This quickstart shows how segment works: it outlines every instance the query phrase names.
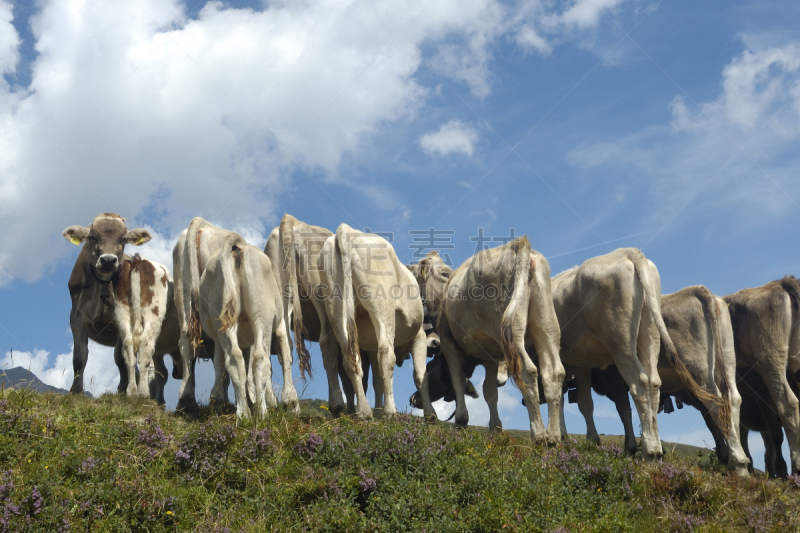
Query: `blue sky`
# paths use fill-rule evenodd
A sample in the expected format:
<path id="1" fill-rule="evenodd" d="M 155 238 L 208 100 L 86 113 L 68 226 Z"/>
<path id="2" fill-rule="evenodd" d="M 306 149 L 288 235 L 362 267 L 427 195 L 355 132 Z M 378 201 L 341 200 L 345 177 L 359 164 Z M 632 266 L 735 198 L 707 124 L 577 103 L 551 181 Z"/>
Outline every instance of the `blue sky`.
<path id="1" fill-rule="evenodd" d="M 402 260 L 413 261 L 410 230 L 453 230 L 449 253 L 457 265 L 475 252 L 474 235 L 527 234 L 555 273 L 621 246 L 639 246 L 660 270 L 663 293 L 702 283 L 721 296 L 797 272 L 800 211 L 798 143 L 800 127 L 800 7 L 782 2 L 645 2 L 626 0 L 523 2 L 472 1 L 199 3 L 141 1 L 104 6 L 62 0 L 10 3 L 0 0 L 0 220 L 4 229 L 0 242 L 0 355 L 11 350 L 55 384 L 69 381 L 68 276 L 78 251 L 59 235 L 67 225 L 89 223 L 99 212 L 116 211 L 127 218 L 129 227 L 147 226 L 157 237 L 142 253 L 167 264 L 177 234 L 197 215 L 241 232 L 258 247 L 286 211 L 310 223 L 334 229 L 340 223 L 394 234 L 394 245 Z M 659 417 L 662 439 L 712 443 L 699 415 L 689 409 Z M 89 374 L 97 393 L 115 384 L 117 376 L 108 350 L 92 347 Z M 502 417 L 506 427 L 528 427 L 518 390 L 505 387 Z M 599 432 L 618 433 L 622 430 L 609 401 L 596 400 Z M 397 406 L 405 405 L 413 385 L 409 363 L 395 372 Z M 321 358 L 314 347 L 315 379 L 305 388 L 304 397 L 326 397 Z M 199 394 L 207 397 L 212 368 L 201 363 Z M 576 409 L 566 419 L 571 433 L 586 429 Z M 486 422 L 484 402 L 471 403 L 472 421 Z M 178 385 L 171 379 L 168 400 L 174 402 Z M 751 447 L 760 456 L 759 437 Z"/>

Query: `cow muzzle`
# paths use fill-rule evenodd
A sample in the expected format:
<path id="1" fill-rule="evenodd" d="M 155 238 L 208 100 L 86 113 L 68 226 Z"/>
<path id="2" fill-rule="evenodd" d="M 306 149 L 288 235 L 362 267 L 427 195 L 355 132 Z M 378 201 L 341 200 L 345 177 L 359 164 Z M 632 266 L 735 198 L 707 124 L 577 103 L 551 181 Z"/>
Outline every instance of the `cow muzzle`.
<path id="1" fill-rule="evenodd" d="M 427 352 L 426 354 L 428 358 L 430 358 L 437 354 L 441 346 L 439 338 L 437 334 L 432 333 L 427 336 L 426 342 Z"/>
<path id="2" fill-rule="evenodd" d="M 105 280 L 113 274 L 119 265 L 119 261 L 116 255 L 110 254 L 104 254 L 98 258 L 95 267 L 99 276 Z"/>
<path id="3" fill-rule="evenodd" d="M 423 405 L 421 395 L 418 391 L 412 394 L 409 400 L 409 402 L 411 406 L 417 409 L 422 409 Z"/>

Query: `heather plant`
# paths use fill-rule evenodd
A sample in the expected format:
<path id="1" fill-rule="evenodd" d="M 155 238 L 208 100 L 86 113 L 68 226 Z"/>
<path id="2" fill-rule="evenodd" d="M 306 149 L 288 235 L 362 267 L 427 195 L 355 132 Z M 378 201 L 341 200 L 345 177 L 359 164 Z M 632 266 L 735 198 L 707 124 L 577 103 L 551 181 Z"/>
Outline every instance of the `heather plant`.
<path id="1" fill-rule="evenodd" d="M 0 391 L 0 452 L 5 459 L 0 477 L 0 531 L 113 531 L 249 533 L 259 531 L 540 531 L 561 533 L 582 531 L 792 531 L 800 521 L 800 494 L 796 480 L 737 479 L 692 459 L 669 457 L 661 463 L 648 463 L 626 456 L 618 446 L 608 443 L 598 447 L 581 439 L 564 441 L 549 449 L 507 432 L 491 434 L 484 430 L 456 431 L 450 424 L 432 423 L 403 414 L 391 419 L 365 422 L 344 417 L 332 420 L 318 406 L 312 416 L 294 417 L 274 409 L 264 420 L 237 422 L 233 416 L 216 416 L 201 408 L 200 420 L 188 420 L 165 412 L 147 400 L 111 395 L 93 399 L 77 396 L 50 396 L 22 391 Z"/>

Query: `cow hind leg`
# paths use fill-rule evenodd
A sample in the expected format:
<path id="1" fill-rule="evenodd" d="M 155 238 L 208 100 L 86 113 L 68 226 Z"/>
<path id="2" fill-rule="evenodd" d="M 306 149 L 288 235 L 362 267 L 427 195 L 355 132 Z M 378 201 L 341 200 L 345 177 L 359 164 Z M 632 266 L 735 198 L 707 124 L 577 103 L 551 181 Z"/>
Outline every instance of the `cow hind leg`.
<path id="1" fill-rule="evenodd" d="M 293 381 L 292 372 L 292 358 L 291 347 L 285 321 L 281 319 L 278 324 L 273 337 L 273 341 L 277 346 L 278 357 L 282 368 L 283 380 L 283 387 L 281 396 L 281 400 L 287 411 L 296 414 L 300 414 L 299 398 Z"/>
<path id="2" fill-rule="evenodd" d="M 151 393 L 151 383 L 158 391 L 160 381 L 160 386 L 163 396 L 163 388 L 167 378 L 165 369 L 156 370 L 154 366 L 154 362 L 155 342 L 158 335 L 158 328 L 146 328 L 143 332 L 139 346 L 139 376 L 137 390 L 139 396 L 156 399 Z M 163 367 L 163 356 L 158 358 Z"/>
<path id="3" fill-rule="evenodd" d="M 489 409 L 489 431 L 498 431 L 502 430 L 502 422 L 499 415 L 498 406 L 498 365 L 495 363 L 487 362 L 485 365 L 485 377 L 483 385 L 483 395 Z"/>
<path id="4" fill-rule="evenodd" d="M 346 371 L 344 359 L 337 340 L 324 317 L 320 315 L 320 337 L 319 342 L 328 384 L 328 396 L 329 408 L 332 416 L 337 417 L 344 411 L 345 407 L 339 380 L 339 373 L 343 374 L 342 382 L 346 375 L 347 381 L 346 390 L 354 391 L 354 387 Z M 348 397 L 347 414 L 355 414 L 355 401 Z"/>
<path id="5" fill-rule="evenodd" d="M 338 355 L 338 375 L 341 380 L 341 390 L 344 394 L 346 405 L 344 412 L 349 415 L 355 414 L 355 392 L 349 377 L 347 375 L 341 355 Z M 340 412 L 335 412 L 331 409 L 333 416 L 338 416 Z"/>
<path id="6" fill-rule="evenodd" d="M 663 449 L 659 437 L 657 416 L 660 400 L 660 391 L 661 381 L 657 368 L 660 349 L 660 336 L 655 322 L 652 313 L 645 309 L 641 315 L 636 344 L 636 353 L 645 373 L 647 381 L 643 389 L 644 399 L 648 404 L 647 411 L 649 416 L 648 425 L 642 424 L 642 450 L 648 458 L 659 458 L 663 456 Z"/>
<path id="7" fill-rule="evenodd" d="M 292 373 L 292 358 L 291 347 L 285 321 L 280 318 L 276 323 L 276 328 L 272 340 L 273 343 L 277 344 L 277 353 L 283 376 L 283 386 L 281 396 L 281 402 L 285 406 L 286 410 L 294 414 L 300 414 L 299 398 L 294 383 Z"/>
<path id="8" fill-rule="evenodd" d="M 637 444 L 633 426 L 628 387 L 615 365 L 603 371 L 603 378 L 605 382 L 607 396 L 614 404 L 621 421 L 623 425 L 625 438 L 624 443 L 624 448 L 627 453 L 632 456 L 636 454 Z"/>
<path id="9" fill-rule="evenodd" d="M 428 380 L 426 370 L 427 348 L 427 337 L 424 330 L 421 327 L 413 342 L 411 351 L 412 355 L 414 377 L 415 385 L 421 396 L 423 411 L 425 418 L 431 420 L 435 420 L 437 416 L 430 399 Z"/>
<path id="10" fill-rule="evenodd" d="M 254 393 L 252 397 L 255 416 L 259 418 L 263 418 L 267 415 L 268 408 L 278 404 L 271 386 L 272 371 L 269 350 L 269 344 L 264 345 L 264 338 L 271 338 L 271 332 L 263 332 L 258 328 L 255 335 L 255 341 L 250 350 L 250 373 L 252 378 Z M 240 399 L 237 396 L 237 408 Z"/>
<path id="11" fill-rule="evenodd" d="M 382 382 L 383 410 L 384 415 L 391 417 L 397 413 L 393 392 L 393 374 L 397 359 L 394 348 L 394 321 L 385 322 L 379 317 L 375 317 L 378 319 L 373 319 L 373 323 L 377 323 L 376 329 L 379 349 L 377 355 L 377 363 L 379 370 L 380 381 Z M 376 388 L 376 400 L 379 392 Z"/>
<path id="12" fill-rule="evenodd" d="M 182 382 L 180 387 L 178 404 L 175 409 L 187 413 L 193 413 L 197 411 L 197 405 L 195 393 L 195 375 L 196 357 L 188 339 L 188 334 L 182 330 L 179 342 L 179 346 L 181 358 L 180 363 L 182 367 Z"/>
<path id="13" fill-rule="evenodd" d="M 227 350 L 220 343 L 225 335 L 221 333 L 219 337 L 219 342 L 215 343 L 215 352 L 213 360 L 214 374 L 214 383 L 210 395 L 209 401 L 214 409 L 225 409 L 230 402 L 228 396 L 228 392 L 230 376 L 226 369 Z"/>
<path id="14" fill-rule="evenodd" d="M 136 351 L 135 340 L 132 333 L 125 323 L 119 330 L 119 343 L 121 346 L 121 353 L 124 367 L 126 371 L 127 381 L 126 387 L 122 390 L 122 373 L 121 378 L 119 393 L 124 393 L 128 396 L 136 396 L 138 391 L 137 380 L 130 378 L 136 374 Z M 116 358 L 116 347 L 115 349 L 115 360 Z"/>
<path id="15" fill-rule="evenodd" d="M 146 388 L 149 392 L 149 397 L 157 402 L 158 405 L 165 405 L 164 389 L 168 379 L 168 372 L 165 364 L 163 355 L 153 356 L 152 375 Z"/>
<path id="16" fill-rule="evenodd" d="M 343 353 L 342 361 L 346 372 L 354 389 L 356 397 L 356 407 L 355 416 L 364 419 L 372 419 L 373 415 L 368 403 L 365 393 L 362 381 L 363 373 L 360 362 L 361 357 L 359 353 L 357 362 L 352 361 Z M 338 320 L 332 325 L 335 338 L 343 352 L 349 344 L 347 326 L 344 320 Z M 338 400 L 342 402 L 338 379 L 336 379 L 334 384 L 329 382 L 329 387 L 333 388 L 335 384 L 335 392 L 338 393 Z"/>
<path id="17" fill-rule="evenodd" d="M 576 368 L 574 372 L 577 388 L 577 397 L 579 409 L 585 420 L 587 428 L 586 439 L 599 445 L 601 442 L 593 418 L 593 401 L 591 393 L 591 369 L 585 368 Z"/>
<path id="18" fill-rule="evenodd" d="M 469 420 L 469 415 L 466 407 L 465 396 L 466 377 L 462 365 L 462 361 L 466 360 L 467 356 L 458 344 L 453 336 L 448 324 L 446 314 L 442 313 L 439 318 L 438 325 L 441 347 L 443 353 L 450 373 L 452 385 L 456 403 L 456 409 L 454 414 L 456 427 L 466 428 Z"/>
<path id="19" fill-rule="evenodd" d="M 786 437 L 789 445 L 792 473 L 800 473 L 800 412 L 798 408 L 799 403 L 787 380 L 785 368 L 770 369 L 761 374 L 768 387 L 781 422 L 786 432 Z M 783 460 L 778 447 L 777 455 Z"/>
<path id="20" fill-rule="evenodd" d="M 219 339 L 224 355 L 224 367 L 233 385 L 236 402 L 236 412 L 237 418 L 249 418 L 250 414 L 250 410 L 248 406 L 246 384 L 247 386 L 247 374 L 243 355 L 238 343 L 238 337 L 237 333 L 238 327 L 235 325 L 220 335 Z"/>

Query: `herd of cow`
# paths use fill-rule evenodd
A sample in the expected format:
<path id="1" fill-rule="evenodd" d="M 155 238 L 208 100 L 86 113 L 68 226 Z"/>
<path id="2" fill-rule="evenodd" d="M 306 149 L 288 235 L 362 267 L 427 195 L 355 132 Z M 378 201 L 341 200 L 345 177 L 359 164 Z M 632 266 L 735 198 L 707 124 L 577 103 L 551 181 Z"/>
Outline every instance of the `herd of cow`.
<path id="1" fill-rule="evenodd" d="M 454 272 L 434 251 L 414 265 L 402 265 L 391 245 L 382 237 L 340 225 L 336 232 L 304 223 L 287 214 L 271 233 L 263 252 L 247 243 L 238 233 L 222 229 L 198 217 L 182 232 L 173 251 L 174 283 L 164 265 L 124 253 L 125 244 L 142 245 L 152 238 L 145 229 L 128 229 L 122 217 L 104 212 L 87 227 L 71 226 L 62 233 L 67 240 L 82 247 L 68 283 L 73 305 L 70 316 L 74 340 L 72 392 L 82 393 L 89 339 L 113 347 L 120 374 L 119 392 L 148 396 L 163 404 L 167 373 L 163 355 L 173 356 L 173 377 L 182 381 L 177 409 L 196 408 L 194 374 L 196 357 L 212 358 L 216 374 L 210 402 L 228 404 L 228 384 L 233 384 L 237 416 L 262 415 L 279 403 L 272 389 L 270 353 L 277 354 L 283 370 L 282 402 L 291 412 L 300 410 L 293 381 L 290 329 L 303 378 L 312 371 L 305 341 L 319 342 L 328 383 L 330 412 L 373 417 L 365 395 L 371 367 L 376 406 L 386 415 L 394 414 L 393 368 L 412 356 L 416 389 L 410 403 L 435 418 L 432 400 L 456 400 L 455 423 L 464 427 L 469 420 L 464 395 L 478 396 L 469 379 L 478 364 L 486 367 L 483 395 L 490 409 L 490 429 L 502 428 L 497 408 L 498 390 L 510 376 L 522 392 L 534 440 L 556 443 L 565 433 L 562 398 L 570 385 L 587 424 L 587 439 L 600 442 L 592 417 L 592 389 L 613 399 L 625 427 L 625 448 L 630 453 L 637 451 L 628 396 L 630 391 L 640 418 L 642 453 L 650 460 L 662 456 L 656 413 L 687 403 L 699 408 L 714 438 L 718 454 L 732 472 L 746 476 L 751 463 L 746 438 L 750 429 L 763 434 L 767 473 L 785 477 L 789 471 L 780 451 L 786 430 L 792 473 L 800 472 L 800 413 L 797 396 L 800 373 L 800 282 L 791 276 L 721 298 L 700 285 L 662 296 L 658 269 L 637 249 L 625 248 L 597 257 L 551 278 L 548 261 L 523 237 L 477 253 Z M 539 405 L 546 401 L 550 415 L 545 429 Z"/>

